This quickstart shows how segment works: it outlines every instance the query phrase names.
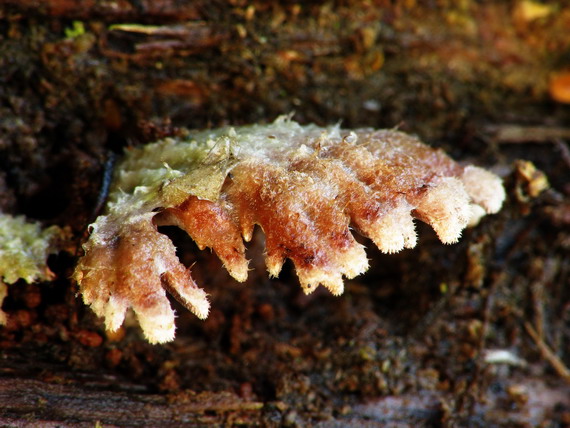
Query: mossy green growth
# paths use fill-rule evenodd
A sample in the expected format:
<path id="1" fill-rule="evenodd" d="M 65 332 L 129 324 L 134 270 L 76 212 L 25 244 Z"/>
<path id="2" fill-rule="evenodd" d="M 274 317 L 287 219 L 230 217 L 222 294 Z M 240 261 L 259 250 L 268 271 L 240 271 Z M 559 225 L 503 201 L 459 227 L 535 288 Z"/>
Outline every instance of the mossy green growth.
<path id="1" fill-rule="evenodd" d="M 79 21 L 73 21 L 71 27 L 64 28 L 65 36 L 68 39 L 72 39 L 77 38 L 85 34 L 85 26 L 83 22 Z"/>
<path id="2" fill-rule="evenodd" d="M 56 238 L 62 234 L 60 227 L 54 226 L 42 229 L 39 223 L 26 221 L 23 216 L 16 216 L 0 213 L 0 281 L 10 284 L 22 279 L 29 283 L 39 280 L 49 280 L 53 275 L 47 266 L 46 262 L 48 255 L 56 251 L 55 244 Z"/>

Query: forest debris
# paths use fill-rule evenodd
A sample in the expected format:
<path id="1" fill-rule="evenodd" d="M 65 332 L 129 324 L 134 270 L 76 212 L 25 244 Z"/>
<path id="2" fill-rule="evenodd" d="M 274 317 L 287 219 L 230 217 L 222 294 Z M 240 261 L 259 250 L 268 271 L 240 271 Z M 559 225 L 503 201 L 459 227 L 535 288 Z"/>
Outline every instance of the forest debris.
<path id="1" fill-rule="evenodd" d="M 570 371 L 562 361 L 550 348 L 539 335 L 532 325 L 528 322 L 524 322 L 525 329 L 534 342 L 538 348 L 543 358 L 548 361 L 553 368 L 562 379 L 568 383 L 570 383 Z"/>
<path id="2" fill-rule="evenodd" d="M 484 359 L 485 363 L 490 364 L 504 364 L 514 366 L 523 367 L 527 365 L 526 361 L 518 356 L 512 351 L 507 349 L 489 349 L 484 351 Z"/>
<path id="3" fill-rule="evenodd" d="M 570 202 L 565 202 L 554 206 L 545 207 L 545 212 L 550 218 L 553 224 L 559 227 L 569 225 L 570 223 Z"/>
<path id="4" fill-rule="evenodd" d="M 174 394 L 169 397 L 169 403 L 183 406 L 186 408 L 191 408 L 195 411 L 207 411 L 228 411 L 240 409 L 251 410 L 258 410 L 263 407 L 263 403 L 255 402 L 249 402 L 230 392 L 204 392 L 197 394 L 189 391 L 186 393 L 178 393 Z"/>
<path id="5" fill-rule="evenodd" d="M 545 190 L 549 188 L 549 184 L 548 179 L 542 171 L 538 170 L 532 162 L 523 160 L 518 160 L 515 162 L 516 178 L 516 186 L 515 193 L 519 202 L 526 203 L 540 195 Z"/>
<path id="6" fill-rule="evenodd" d="M 543 126 L 526 126 L 515 124 L 503 124 L 499 125 L 492 125 L 485 127 L 485 132 L 491 134 L 494 141 L 500 144 L 542 143 L 550 143 L 558 139 L 570 139 L 570 128 L 563 127 Z"/>
<path id="7" fill-rule="evenodd" d="M 529 389 L 523 384 L 512 384 L 507 387 L 506 391 L 510 399 L 519 406 L 523 406 L 527 404 L 529 400 Z"/>
<path id="8" fill-rule="evenodd" d="M 217 46 L 229 37 L 228 32 L 222 32 L 217 26 L 201 21 L 192 21 L 184 24 L 166 25 L 120 24 L 110 25 L 106 41 L 102 45 L 103 50 L 109 57 L 119 57 L 138 61 L 155 60 L 162 57 L 191 55 L 211 49 Z"/>
<path id="9" fill-rule="evenodd" d="M 16 426 L 54 426 L 68 425 L 79 426 L 94 426 L 93 420 L 104 421 L 103 426 L 145 426 L 178 427 L 182 425 L 204 426 L 214 422 L 218 426 L 222 426 L 227 417 L 248 420 L 257 418 L 264 403 L 245 400 L 231 392 L 205 392 L 196 394 L 190 391 L 168 395 L 141 393 L 137 391 L 106 391 L 85 383 L 69 382 L 51 383 L 28 379 L 24 380 L 20 379 L 2 378 L 0 382 L 0 398 L 3 405 L 0 417 L 0 425 Z M 33 424 L 25 425 L 26 420 L 33 414 Z"/>
<path id="10" fill-rule="evenodd" d="M 485 267 L 486 260 L 484 252 L 485 251 L 487 242 L 476 242 L 470 243 L 467 253 L 467 270 L 465 276 L 465 282 L 471 286 L 478 288 L 482 286 L 487 273 L 486 266 Z"/>

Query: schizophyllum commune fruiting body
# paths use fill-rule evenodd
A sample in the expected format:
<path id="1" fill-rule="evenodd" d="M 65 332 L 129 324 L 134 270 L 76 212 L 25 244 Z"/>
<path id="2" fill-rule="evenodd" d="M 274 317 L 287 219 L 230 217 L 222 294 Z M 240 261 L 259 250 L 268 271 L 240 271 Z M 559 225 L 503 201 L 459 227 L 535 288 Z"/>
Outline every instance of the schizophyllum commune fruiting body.
<path id="1" fill-rule="evenodd" d="M 232 277 L 239 281 L 246 281 L 248 269 L 244 243 L 252 238 L 254 228 L 257 224 L 265 234 L 266 248 L 265 262 L 270 275 L 277 277 L 286 259 L 292 260 L 303 290 L 308 294 L 321 284 L 337 296 L 343 292 L 344 278 L 352 278 L 366 271 L 369 265 L 363 246 L 354 239 L 353 230 L 369 238 L 383 252 L 392 253 L 416 246 L 415 218 L 428 223 L 444 243 L 456 243 L 465 227 L 476 224 L 484 214 L 497 213 L 506 197 L 501 178 L 477 166 L 461 166 L 442 151 L 427 146 L 414 137 L 395 130 L 342 129 L 338 126 L 320 127 L 313 125 L 303 126 L 286 117 L 280 117 L 274 123 L 187 133 L 186 137 L 168 138 L 128 151 L 116 171 L 106 210 L 91 226 L 91 234 L 74 274 L 85 302 L 104 320 L 107 330 L 115 331 L 122 325 L 127 310 L 132 307 L 149 342 L 158 343 L 173 340 L 175 332 L 175 315 L 167 298 L 167 291 L 200 318 L 208 317 L 209 305 L 206 293 L 193 282 L 189 271 L 177 258 L 174 246 L 168 237 L 158 232 L 158 225 L 175 225 L 186 231 L 201 249 L 208 247 L 216 253 Z"/>

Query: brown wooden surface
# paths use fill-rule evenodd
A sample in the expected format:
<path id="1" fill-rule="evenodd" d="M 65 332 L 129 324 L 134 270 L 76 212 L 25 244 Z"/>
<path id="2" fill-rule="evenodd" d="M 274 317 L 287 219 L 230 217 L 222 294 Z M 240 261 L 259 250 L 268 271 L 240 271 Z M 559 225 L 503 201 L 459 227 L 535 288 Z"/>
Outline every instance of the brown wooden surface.
<path id="1" fill-rule="evenodd" d="M 524 426 L 550 422 L 559 427 L 570 422 L 570 393 L 563 371 L 570 364 L 569 257 L 570 157 L 568 147 L 570 104 L 561 103 L 570 66 L 570 10 L 563 1 L 460 2 L 397 1 L 355 2 L 231 2 L 0 0 L 0 209 L 71 228 L 74 237 L 65 251 L 49 260 L 57 279 L 51 284 L 14 284 L 4 305 L 11 322 L 0 330 L 0 422 L 9 426 L 65 425 L 170 426 L 185 424 L 305 425 L 436 426 Z M 350 283 L 340 299 L 319 292 L 304 298 L 291 271 L 270 282 L 264 273 L 261 244 L 251 244 L 254 272 L 245 286 L 230 280 L 216 259 L 199 250 L 174 230 L 168 230 L 196 279 L 211 294 L 214 310 L 205 323 L 178 308 L 178 340 L 159 348 L 145 344 L 134 326 L 110 338 L 76 296 L 75 285 L 69 280 L 86 224 L 92 219 L 108 153 L 174 133 L 176 125 L 197 128 L 266 121 L 293 111 L 299 122 L 329 124 L 342 120 L 343 126 L 398 127 L 450 152 L 454 157 L 494 168 L 505 177 L 510 199 L 501 213 L 468 232 L 457 246 L 444 247 L 421 225 L 419 248 L 396 255 L 383 255 L 370 249 L 372 271 Z M 529 160 L 546 173 L 552 188 L 537 198 L 529 196 L 533 178 L 516 171 L 515 159 Z M 492 349 L 506 349 L 523 360 L 525 365 L 487 364 L 484 356 Z"/>

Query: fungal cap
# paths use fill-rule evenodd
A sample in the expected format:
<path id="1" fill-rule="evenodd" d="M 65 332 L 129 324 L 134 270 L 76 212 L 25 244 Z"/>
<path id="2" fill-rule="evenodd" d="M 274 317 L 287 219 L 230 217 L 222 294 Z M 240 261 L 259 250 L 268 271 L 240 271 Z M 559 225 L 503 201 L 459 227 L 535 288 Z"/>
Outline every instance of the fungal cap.
<path id="1" fill-rule="evenodd" d="M 502 206 L 506 196 L 505 190 L 502 184 L 502 180 L 496 175 L 479 167 L 470 165 L 465 168 L 461 179 L 468 193 L 472 198 L 474 203 L 479 205 L 485 210 L 487 214 L 493 214 L 498 212 Z"/>
<path id="2" fill-rule="evenodd" d="M 394 130 L 343 130 L 338 126 L 326 128 L 299 125 L 285 116 L 270 124 L 190 133 L 182 140 L 166 139 L 128 152 L 117 173 L 106 212 L 92 226 L 92 233 L 74 274 L 86 303 L 103 319 L 108 330 L 120 328 L 129 307 L 133 309 L 148 341 L 159 344 L 173 339 L 175 333 L 174 314 L 167 297 L 166 291 L 201 319 L 207 317 L 209 309 L 207 294 L 196 285 L 187 269 L 178 260 L 174 246 L 168 237 L 158 232 L 157 225 L 175 225 L 186 231 L 200 249 L 211 248 L 236 280 L 245 281 L 248 271 L 244 241 L 250 241 L 256 224 L 265 235 L 267 270 L 272 277 L 279 274 L 286 259 L 292 260 L 304 293 L 311 293 L 321 284 L 336 296 L 344 291 L 344 278 L 352 278 L 367 270 L 368 262 L 363 246 L 355 240 L 352 229 L 369 238 L 382 252 L 391 253 L 414 247 L 417 241 L 414 218 L 429 223 L 443 243 L 456 243 L 464 228 L 477 222 L 483 215 L 497 212 L 506 198 L 500 177 L 479 167 L 459 165 L 442 152 L 422 144 L 418 139 Z"/>

